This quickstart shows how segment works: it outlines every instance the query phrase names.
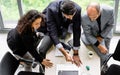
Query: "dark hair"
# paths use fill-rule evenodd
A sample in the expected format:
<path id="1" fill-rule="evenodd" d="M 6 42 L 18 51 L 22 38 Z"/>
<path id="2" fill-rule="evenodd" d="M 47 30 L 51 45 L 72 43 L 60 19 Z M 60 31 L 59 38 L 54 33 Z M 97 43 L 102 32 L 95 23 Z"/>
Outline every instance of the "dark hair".
<path id="1" fill-rule="evenodd" d="M 73 15 L 76 11 L 77 10 L 74 4 L 75 3 L 69 0 L 64 0 L 61 4 L 60 8 L 63 13 L 69 15 Z"/>
<path id="2" fill-rule="evenodd" d="M 32 23 L 38 18 L 42 18 L 41 26 L 42 25 L 44 25 L 45 21 L 44 15 L 36 10 L 31 10 L 29 11 L 19 19 L 18 23 L 16 29 L 17 27 L 17 31 L 21 34 L 29 32 L 32 32 Z"/>

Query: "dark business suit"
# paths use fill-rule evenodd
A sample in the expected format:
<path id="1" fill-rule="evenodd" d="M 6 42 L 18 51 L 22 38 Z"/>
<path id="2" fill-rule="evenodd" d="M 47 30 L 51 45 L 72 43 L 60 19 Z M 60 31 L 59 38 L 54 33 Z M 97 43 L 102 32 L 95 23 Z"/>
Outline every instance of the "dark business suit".
<path id="1" fill-rule="evenodd" d="M 40 55 L 38 53 L 36 49 L 37 46 L 36 45 L 38 39 L 35 33 L 36 32 L 29 32 L 22 35 L 19 34 L 16 28 L 11 30 L 10 30 L 7 36 L 7 43 L 9 47 L 12 51 L 13 53 L 22 57 L 28 52 L 38 61 L 41 63 L 43 61 L 43 57 Z"/>
<path id="2" fill-rule="evenodd" d="M 59 37 L 62 37 L 60 38 L 64 39 L 68 30 L 69 25 L 72 24 L 73 36 L 73 45 L 74 47 L 78 47 L 80 46 L 80 42 L 81 28 L 80 30 L 81 22 L 81 7 L 79 5 L 75 4 L 77 11 L 73 18 L 73 20 L 70 20 L 72 21 L 66 19 L 62 14 L 60 10 L 60 6 L 62 2 L 62 0 L 57 0 L 59 1 L 55 1 L 51 2 L 43 12 L 44 13 L 46 18 L 47 28 L 49 35 L 45 41 L 46 41 L 46 45 L 47 43 L 48 45 L 47 40 L 50 42 L 50 40 L 52 40 L 55 46 L 56 45 L 62 42 L 59 41 Z M 38 50 L 42 51 L 41 50 L 44 48 Z M 49 41 L 48 39 L 49 37 Z M 45 51 L 47 50 L 43 50 Z M 45 53 L 47 52 L 43 52 Z"/>

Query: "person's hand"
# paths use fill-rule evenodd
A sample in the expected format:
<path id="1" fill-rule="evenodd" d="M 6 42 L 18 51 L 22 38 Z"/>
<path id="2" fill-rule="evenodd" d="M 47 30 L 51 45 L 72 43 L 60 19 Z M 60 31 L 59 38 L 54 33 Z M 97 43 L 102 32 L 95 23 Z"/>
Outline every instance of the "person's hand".
<path id="1" fill-rule="evenodd" d="M 99 37 L 97 37 L 97 40 L 100 42 L 102 42 L 103 38 Z"/>
<path id="2" fill-rule="evenodd" d="M 80 67 L 80 66 L 82 63 L 78 55 L 73 55 L 73 59 L 74 61 L 72 62 L 76 64 L 76 66 Z"/>
<path id="3" fill-rule="evenodd" d="M 108 51 L 106 47 L 100 44 L 99 43 L 98 47 L 101 53 L 105 54 L 109 52 Z"/>
<path id="4" fill-rule="evenodd" d="M 67 53 L 65 56 L 66 61 L 71 62 L 73 62 L 73 59 L 71 55 Z"/>
<path id="5" fill-rule="evenodd" d="M 65 57 L 66 61 L 71 62 L 73 62 L 72 56 L 63 48 L 58 49 L 60 50 Z"/>
<path id="6" fill-rule="evenodd" d="M 42 64 L 47 68 L 51 68 L 53 65 L 53 63 L 48 59 L 43 59 Z"/>

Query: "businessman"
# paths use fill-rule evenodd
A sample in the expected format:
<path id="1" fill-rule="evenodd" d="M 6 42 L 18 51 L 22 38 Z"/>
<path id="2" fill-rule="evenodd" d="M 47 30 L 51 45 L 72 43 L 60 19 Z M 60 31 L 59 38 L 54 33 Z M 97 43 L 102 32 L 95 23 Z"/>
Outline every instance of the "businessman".
<path id="1" fill-rule="evenodd" d="M 72 1 L 68 0 L 58 0 L 51 2 L 45 9 L 43 12 L 45 14 L 46 18 L 47 29 L 48 31 L 49 36 L 45 36 L 44 41 L 45 42 L 41 44 L 43 45 L 39 47 L 39 52 L 44 54 L 44 56 L 49 48 L 47 46 L 45 51 L 44 47 L 46 46 L 46 43 L 50 48 L 51 44 L 54 44 L 58 50 L 60 50 L 62 52 L 66 59 L 66 61 L 69 61 L 76 64 L 78 66 L 80 66 L 81 62 L 79 55 L 78 51 L 79 52 L 80 43 L 81 27 L 80 29 L 81 23 L 81 7 Z M 59 40 L 61 39 L 65 39 L 68 33 L 73 33 L 73 57 L 65 50 L 69 50 L 70 49 L 68 45 L 67 45 L 62 41 Z"/>
<path id="2" fill-rule="evenodd" d="M 82 23 L 83 33 L 81 37 L 83 42 L 87 45 L 91 45 L 95 51 L 98 55 L 99 57 L 100 55 L 101 63 L 101 67 L 102 65 L 107 57 L 108 57 L 109 53 L 110 39 L 111 41 L 112 35 L 112 31 L 114 24 L 114 13 L 112 7 L 105 5 L 101 5 L 98 3 L 93 2 L 91 3 L 87 6 L 86 12 L 82 17 Z"/>

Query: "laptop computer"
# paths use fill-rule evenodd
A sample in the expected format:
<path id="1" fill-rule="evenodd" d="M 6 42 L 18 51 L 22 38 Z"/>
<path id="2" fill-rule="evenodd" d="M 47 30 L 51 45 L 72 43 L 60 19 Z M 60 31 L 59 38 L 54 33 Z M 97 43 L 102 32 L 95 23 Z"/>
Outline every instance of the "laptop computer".
<path id="1" fill-rule="evenodd" d="M 72 64 L 57 64 L 56 69 L 56 75 L 80 75 L 81 73 L 80 67 L 79 69 L 76 65 Z"/>

